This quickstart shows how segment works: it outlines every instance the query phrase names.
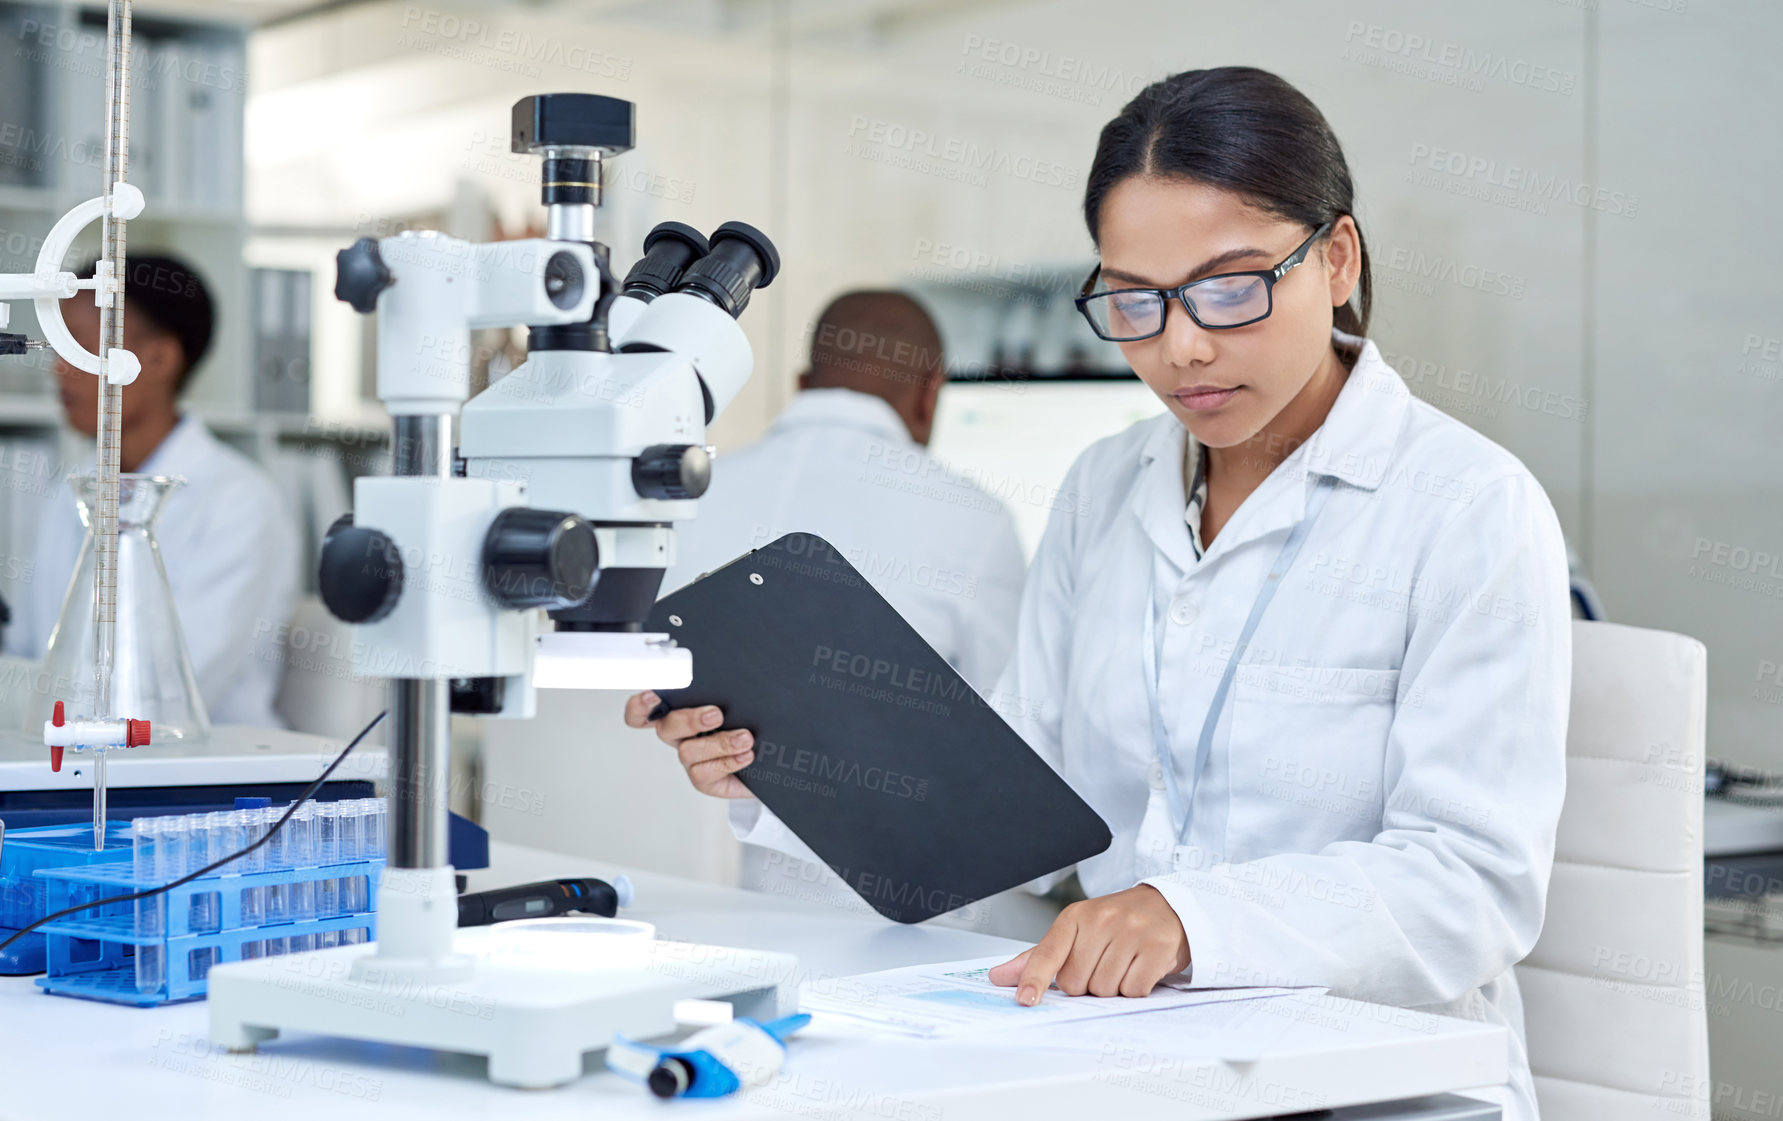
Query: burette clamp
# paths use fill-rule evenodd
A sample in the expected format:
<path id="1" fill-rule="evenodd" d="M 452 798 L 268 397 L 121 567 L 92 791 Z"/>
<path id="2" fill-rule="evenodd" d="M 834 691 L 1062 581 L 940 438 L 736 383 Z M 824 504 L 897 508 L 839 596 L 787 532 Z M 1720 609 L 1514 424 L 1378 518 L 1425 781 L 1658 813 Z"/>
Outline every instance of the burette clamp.
<path id="1" fill-rule="evenodd" d="M 93 290 L 95 303 L 102 306 L 122 289 L 123 278 L 112 276 L 108 261 L 100 260 L 93 279 L 82 279 L 61 267 L 77 235 L 94 221 L 108 216 L 119 221 L 133 220 L 145 210 L 143 191 L 129 182 L 113 182 L 110 192 L 75 205 L 56 222 L 40 247 L 33 273 L 0 274 L 0 301 L 31 298 L 45 341 L 66 363 L 94 375 L 103 371 L 109 384 L 128 385 L 140 374 L 140 361 L 127 349 L 109 348 L 105 360 L 83 348 L 68 330 L 62 316 L 60 300 L 74 297 L 81 288 Z M 0 327 L 6 324 L 6 316 L 0 313 Z"/>

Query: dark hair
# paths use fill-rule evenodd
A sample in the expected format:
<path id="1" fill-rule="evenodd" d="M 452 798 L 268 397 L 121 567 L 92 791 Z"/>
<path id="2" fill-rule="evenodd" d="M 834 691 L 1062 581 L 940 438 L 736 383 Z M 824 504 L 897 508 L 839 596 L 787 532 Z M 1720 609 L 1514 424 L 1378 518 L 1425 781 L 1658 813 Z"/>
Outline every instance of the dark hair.
<path id="1" fill-rule="evenodd" d="M 1324 116 L 1306 96 L 1274 73 L 1251 67 L 1223 67 L 1181 72 L 1145 87 L 1102 131 L 1086 185 L 1084 212 L 1089 232 L 1099 245 L 1099 211 L 1108 191 L 1132 175 L 1189 179 L 1238 193 L 1261 210 L 1314 228 L 1353 211 L 1353 182 L 1340 145 Z M 1335 309 L 1334 326 L 1352 335 L 1365 335 L 1372 307 L 1372 284 L 1368 254 L 1358 226 L 1361 267 L 1356 301 Z"/>
<path id="2" fill-rule="evenodd" d="M 214 306 L 208 290 L 196 270 L 184 260 L 169 254 L 130 254 L 126 258 L 125 294 L 128 312 L 141 315 L 157 328 L 173 336 L 180 345 L 185 361 L 175 392 L 184 391 L 194 369 L 208 350 L 213 335 Z M 81 272 L 82 277 L 93 276 L 96 262 L 89 262 Z"/>

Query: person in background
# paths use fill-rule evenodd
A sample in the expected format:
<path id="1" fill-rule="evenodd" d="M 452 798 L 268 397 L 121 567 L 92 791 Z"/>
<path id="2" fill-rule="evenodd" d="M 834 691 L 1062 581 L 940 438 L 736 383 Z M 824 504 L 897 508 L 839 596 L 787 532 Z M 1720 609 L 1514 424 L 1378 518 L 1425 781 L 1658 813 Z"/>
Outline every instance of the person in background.
<path id="1" fill-rule="evenodd" d="M 277 651 L 265 643 L 289 618 L 297 592 L 296 531 L 273 480 L 250 459 L 218 440 L 194 414 L 181 412 L 178 401 L 213 337 L 214 307 L 205 285 L 189 264 L 173 256 L 130 254 L 126 265 L 124 346 L 141 361 L 140 376 L 123 390 L 120 465 L 123 472 L 184 477 L 185 483 L 167 498 L 155 531 L 201 694 L 213 722 L 282 726 L 272 707 L 281 674 Z M 14 606 L 14 624 L 5 631 L 6 653 L 29 658 L 43 657 L 86 534 L 70 491 L 45 504 L 34 547 L 35 576 Z M 98 378 L 58 360 L 55 371 L 61 401 L 70 427 L 90 441 L 97 433 Z M 62 302 L 64 319 L 76 340 L 90 352 L 99 350 L 99 312 L 89 293 Z M 93 472 L 94 456 L 89 452 L 70 474 Z"/>
<path id="2" fill-rule="evenodd" d="M 1025 566 L 1013 519 L 1002 502 L 950 471 L 926 451 L 945 374 L 941 340 L 932 319 L 912 297 L 893 291 L 851 291 L 837 298 L 822 312 L 812 335 L 809 370 L 799 377 L 800 391 L 755 445 L 715 459 L 711 484 L 695 519 L 678 524 L 677 562 L 664 576 L 663 595 L 789 532 L 803 531 L 825 538 L 962 676 L 983 692 L 992 688 L 1012 650 Z"/>
<path id="3" fill-rule="evenodd" d="M 791 531 L 813 532 L 831 544 L 974 688 L 989 694 L 1013 649 L 1026 566 L 1012 516 L 999 500 L 944 467 L 926 451 L 945 374 L 941 340 L 932 319 L 912 297 L 893 291 L 851 291 L 837 298 L 822 312 L 812 334 L 809 370 L 799 377 L 800 390 L 758 443 L 714 460 L 712 481 L 694 520 L 678 523 L 678 561 L 665 575 L 663 595 Z M 786 854 L 746 843 L 738 866 L 741 887 L 770 892 L 793 890 L 803 899 L 859 911 L 862 902 L 805 848 Z M 744 829 L 761 804 L 751 800 L 730 803 L 733 829 Z M 644 715 L 627 709 L 627 723 L 643 727 Z"/>

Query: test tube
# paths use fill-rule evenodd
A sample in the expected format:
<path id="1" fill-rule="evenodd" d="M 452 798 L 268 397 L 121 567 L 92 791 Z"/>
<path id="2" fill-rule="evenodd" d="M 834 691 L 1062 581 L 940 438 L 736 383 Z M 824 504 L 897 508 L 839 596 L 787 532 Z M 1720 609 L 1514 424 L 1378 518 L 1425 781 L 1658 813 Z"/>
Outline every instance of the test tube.
<path id="1" fill-rule="evenodd" d="M 285 827 L 291 834 L 288 850 L 294 868 L 307 869 L 317 866 L 317 837 L 315 807 L 313 803 L 304 803 L 298 807 Z M 316 885 L 314 880 L 296 882 L 292 885 L 291 900 L 292 921 L 303 922 L 316 917 Z M 300 948 L 293 946 L 293 953 Z"/>
<path id="2" fill-rule="evenodd" d="M 342 863 L 357 863 L 366 859 L 364 839 L 369 800 L 357 799 L 342 802 L 342 815 L 340 821 L 340 858 Z M 342 914 L 357 914 L 367 910 L 367 879 L 362 873 L 341 878 L 340 909 Z"/>
<path id="3" fill-rule="evenodd" d="M 187 825 L 187 846 L 184 866 L 181 875 L 189 875 L 206 866 L 209 847 L 208 814 L 184 814 Z M 189 898 L 188 923 L 192 932 L 203 932 L 214 929 L 214 920 L 211 916 L 213 897 L 202 891 L 196 891 Z"/>
<path id="4" fill-rule="evenodd" d="M 268 925 L 290 922 L 290 884 L 274 884 L 265 889 L 265 920 Z M 289 846 L 290 832 L 288 824 L 274 832 L 266 848 L 268 869 L 282 871 L 290 868 Z M 269 807 L 263 811 L 266 829 L 271 830 L 284 813 L 284 807 Z M 269 956 L 274 952 L 269 942 L 267 952 Z M 277 952 L 282 952 L 282 942 Z"/>
<path id="5" fill-rule="evenodd" d="M 207 814 L 207 848 L 205 864 L 210 865 L 224 860 L 240 850 L 242 845 L 236 842 L 234 834 L 236 825 L 232 811 L 219 811 Z M 221 887 L 219 883 L 219 891 L 212 905 L 216 910 L 214 930 L 222 927 Z M 217 878 L 237 871 L 231 864 L 225 864 L 206 878 Z"/>
<path id="6" fill-rule="evenodd" d="M 316 805 L 315 812 L 318 864 L 325 867 L 340 863 L 340 827 L 342 806 L 339 802 L 325 802 Z M 317 881 L 317 917 L 332 918 L 340 913 L 341 880 L 336 877 Z"/>
<path id="7" fill-rule="evenodd" d="M 133 870 L 137 891 L 157 880 L 158 845 L 162 819 L 155 817 L 139 817 L 134 820 L 133 837 Z M 165 982 L 164 944 L 157 942 L 152 944 L 138 944 L 136 952 L 135 976 L 137 991 L 144 993 L 157 993 Z M 136 901 L 136 934 L 164 937 L 165 894 L 158 894 Z"/>
<path id="8" fill-rule="evenodd" d="M 222 868 L 227 894 L 220 918 L 224 927 L 247 925 L 243 912 L 246 907 L 241 877 L 246 870 L 246 857 L 239 857 Z M 251 839 L 251 814 L 244 810 L 236 810 L 225 813 L 224 844 L 224 856 L 232 856 L 246 849 Z M 227 904 L 231 899 L 234 903 L 234 915 Z"/>
<path id="9" fill-rule="evenodd" d="M 241 923 L 243 927 L 257 927 L 265 923 L 265 888 L 250 885 L 240 892 Z M 265 833 L 267 822 L 265 810 L 256 808 L 238 811 L 242 823 L 243 847 L 257 843 Z M 268 845 L 260 845 L 236 863 L 244 877 L 265 871 Z M 259 956 L 257 944 L 247 943 L 243 946 L 243 958 Z"/>
<path id="10" fill-rule="evenodd" d="M 167 884 L 187 874 L 191 842 L 191 820 L 183 815 L 160 817 L 155 856 L 155 879 L 162 884 Z M 189 931 L 189 910 L 182 916 L 163 902 L 161 910 L 164 917 L 163 928 L 170 936 L 175 933 L 176 917 L 187 918 Z M 158 971 L 165 978 L 168 966 L 164 949 Z M 158 897 L 165 901 L 167 896 Z"/>
<path id="11" fill-rule="evenodd" d="M 184 816 L 175 815 L 159 818 L 160 824 L 156 850 L 156 879 L 164 885 L 186 874 L 187 851 L 190 843 L 190 823 Z M 168 933 L 175 933 L 168 927 Z"/>
<path id="12" fill-rule="evenodd" d="M 222 860 L 236 850 L 228 847 L 230 814 L 224 810 L 201 815 L 202 848 L 195 840 L 193 847 L 194 870 L 210 866 Z M 194 904 L 200 908 L 200 921 L 194 924 L 194 929 L 203 932 L 216 932 L 222 928 L 221 870 L 211 873 L 199 882 L 217 888 L 201 892 L 194 896 Z M 215 946 L 194 948 L 190 953 L 190 967 L 192 980 L 203 980 L 219 958 L 219 949 Z"/>
<path id="13" fill-rule="evenodd" d="M 370 804 L 367 812 L 364 841 L 367 858 L 387 858 L 388 814 L 388 804 L 384 798 L 365 799 Z"/>

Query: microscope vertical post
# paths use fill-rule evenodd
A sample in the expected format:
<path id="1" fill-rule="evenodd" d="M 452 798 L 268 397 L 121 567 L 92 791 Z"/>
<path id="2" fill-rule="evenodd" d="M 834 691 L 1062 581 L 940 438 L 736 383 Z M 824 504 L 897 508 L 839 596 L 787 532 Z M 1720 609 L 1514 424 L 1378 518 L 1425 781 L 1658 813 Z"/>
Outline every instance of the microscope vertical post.
<path id="1" fill-rule="evenodd" d="M 389 865 L 394 868 L 425 869 L 442 867 L 448 863 L 448 836 L 450 733 L 447 683 L 438 677 L 392 677 L 390 684 L 393 764 L 390 790 Z M 393 475 L 449 478 L 452 458 L 452 418 L 449 414 L 401 415 L 393 418 Z"/>

